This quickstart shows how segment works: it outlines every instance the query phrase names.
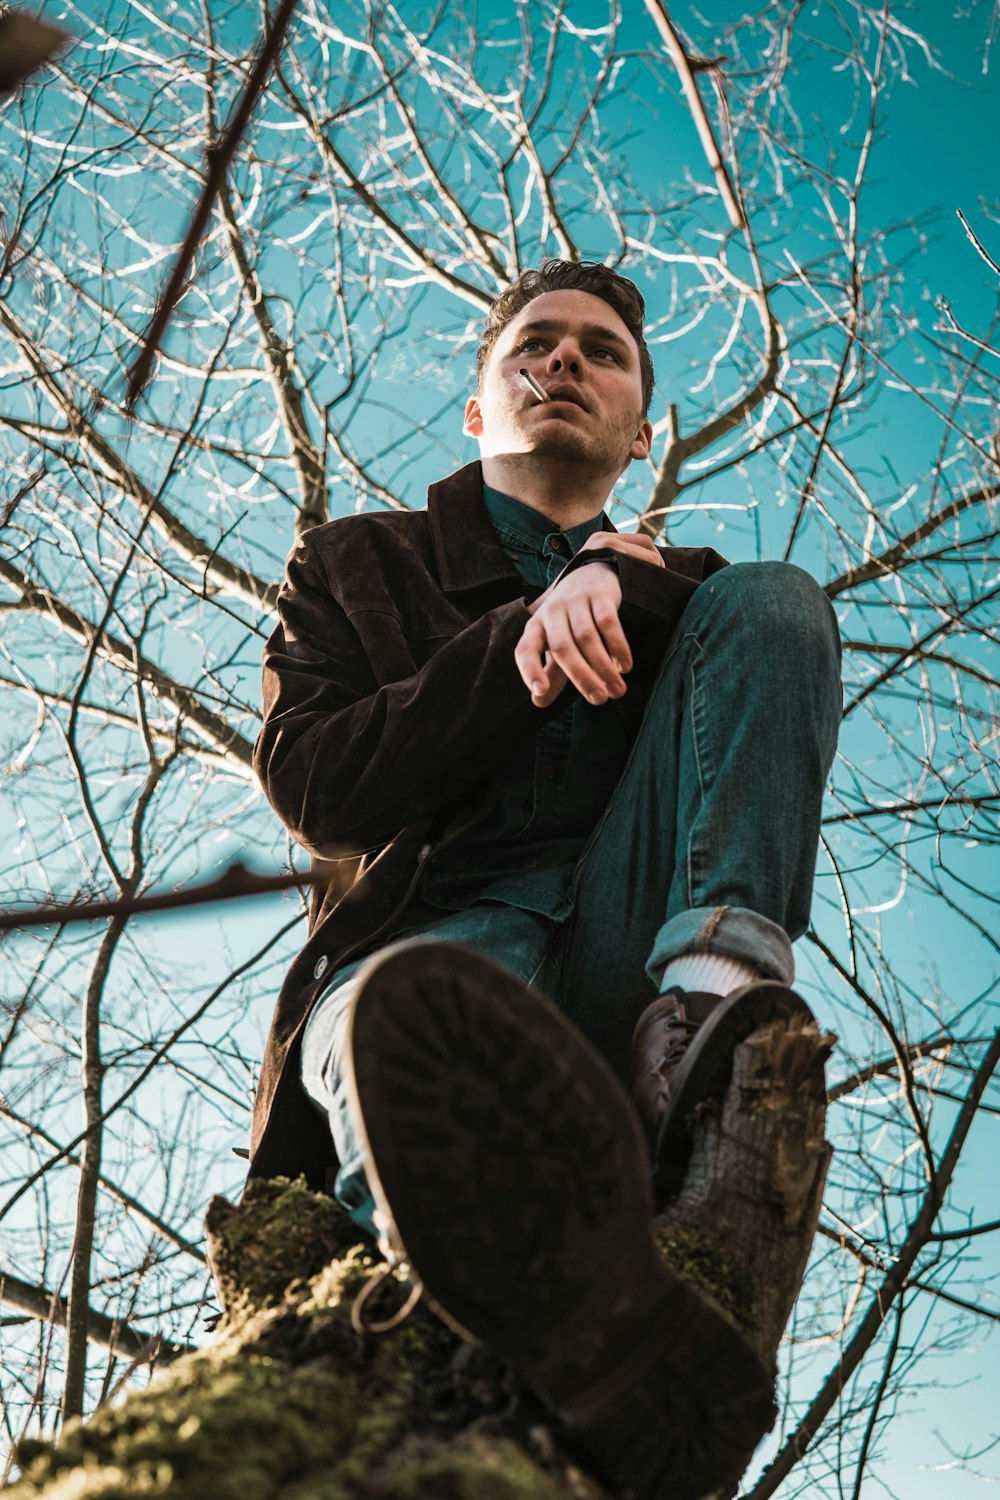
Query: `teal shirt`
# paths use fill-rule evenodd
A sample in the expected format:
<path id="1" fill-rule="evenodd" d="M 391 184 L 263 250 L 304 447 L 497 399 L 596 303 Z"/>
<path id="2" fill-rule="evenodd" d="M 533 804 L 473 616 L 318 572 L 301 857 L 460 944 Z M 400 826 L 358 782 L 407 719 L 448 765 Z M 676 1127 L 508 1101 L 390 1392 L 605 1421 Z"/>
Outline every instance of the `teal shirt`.
<path id="1" fill-rule="evenodd" d="M 537 725 L 514 745 L 496 778 L 497 801 L 485 820 L 436 859 L 423 880 L 420 895 L 434 907 L 456 911 L 482 899 L 513 905 L 559 920 L 569 915 L 571 883 L 575 864 L 623 772 L 632 741 L 612 704 L 590 705 L 568 684 L 550 710 L 538 710 Z M 484 485 L 484 499 L 495 534 L 526 586 L 526 595 L 532 599 L 549 586 L 592 534 L 605 528 L 603 515 L 560 532 L 549 519 L 513 498 Z"/>

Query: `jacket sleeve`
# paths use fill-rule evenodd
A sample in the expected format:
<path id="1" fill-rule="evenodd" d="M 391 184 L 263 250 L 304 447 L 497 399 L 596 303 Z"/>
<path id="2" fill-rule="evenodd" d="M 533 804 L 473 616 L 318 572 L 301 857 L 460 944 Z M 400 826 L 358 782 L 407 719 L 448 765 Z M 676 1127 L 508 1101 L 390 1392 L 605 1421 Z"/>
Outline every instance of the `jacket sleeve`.
<path id="1" fill-rule="evenodd" d="M 333 594 L 322 567 L 304 542 L 292 554 L 278 602 L 279 622 L 265 648 L 263 678 L 263 725 L 255 747 L 254 766 L 270 803 L 291 833 L 311 854 L 338 859 L 381 848 L 403 829 L 461 798 L 501 760 L 519 723 L 527 725 L 534 710 L 514 662 L 514 649 L 530 616 L 523 598 L 491 609 L 448 641 L 415 673 L 385 684 L 378 683 L 357 633 Z"/>
<path id="2" fill-rule="evenodd" d="M 596 562 L 608 563 L 617 572 L 622 591 L 620 617 L 627 639 L 632 629 L 658 628 L 668 634 L 672 632 L 691 597 L 702 581 L 729 564 L 712 548 L 681 548 L 659 547 L 665 565 L 662 569 L 639 557 L 634 557 L 612 548 L 592 548 L 578 552 L 562 571 L 557 582 L 578 568 Z"/>

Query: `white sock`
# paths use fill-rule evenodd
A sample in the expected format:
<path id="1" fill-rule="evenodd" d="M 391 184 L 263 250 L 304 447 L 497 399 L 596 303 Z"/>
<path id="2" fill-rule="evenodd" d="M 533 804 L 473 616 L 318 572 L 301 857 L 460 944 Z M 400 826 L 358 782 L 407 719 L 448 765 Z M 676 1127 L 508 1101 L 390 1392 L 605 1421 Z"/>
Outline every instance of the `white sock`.
<path id="1" fill-rule="evenodd" d="M 681 954 L 667 963 L 660 986 L 661 994 L 676 985 L 690 992 L 698 991 L 721 995 L 726 995 L 739 988 L 762 978 L 762 971 L 750 963 L 710 952 Z"/>

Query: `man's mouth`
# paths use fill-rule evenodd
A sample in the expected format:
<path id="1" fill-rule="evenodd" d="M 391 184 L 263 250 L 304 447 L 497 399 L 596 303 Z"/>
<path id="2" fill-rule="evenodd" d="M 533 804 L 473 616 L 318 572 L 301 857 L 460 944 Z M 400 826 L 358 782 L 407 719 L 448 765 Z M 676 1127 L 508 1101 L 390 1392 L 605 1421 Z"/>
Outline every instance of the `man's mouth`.
<path id="1" fill-rule="evenodd" d="M 548 388 L 547 393 L 550 402 L 556 403 L 560 402 L 573 404 L 586 412 L 587 408 L 579 394 L 570 389 L 556 386 Z"/>

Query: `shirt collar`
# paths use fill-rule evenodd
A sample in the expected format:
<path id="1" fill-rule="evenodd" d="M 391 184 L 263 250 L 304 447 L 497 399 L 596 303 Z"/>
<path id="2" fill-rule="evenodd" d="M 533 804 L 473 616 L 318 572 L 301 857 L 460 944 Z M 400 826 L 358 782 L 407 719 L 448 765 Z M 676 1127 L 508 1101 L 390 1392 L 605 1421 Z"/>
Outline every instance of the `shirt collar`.
<path id="1" fill-rule="evenodd" d="M 515 498 L 483 483 L 483 496 L 486 509 L 492 524 L 540 554 L 547 537 L 558 533 L 566 538 L 573 556 L 591 535 L 604 528 L 606 517 L 602 514 L 562 531 L 553 520 Z"/>
<path id="2" fill-rule="evenodd" d="M 478 460 L 428 487 L 428 509 L 431 537 L 443 589 L 446 594 L 474 589 L 487 585 L 506 585 L 502 592 L 514 599 L 523 590 L 520 577 L 497 540 L 484 500 L 481 464 Z M 600 528 L 614 533 L 614 525 L 603 515 L 583 525 L 591 529 L 580 537 L 580 545 L 591 532 Z M 575 553 L 578 527 L 566 532 Z M 519 512 L 529 510 L 518 501 L 509 501 Z M 539 517 L 548 528 L 546 535 L 556 528 Z"/>

